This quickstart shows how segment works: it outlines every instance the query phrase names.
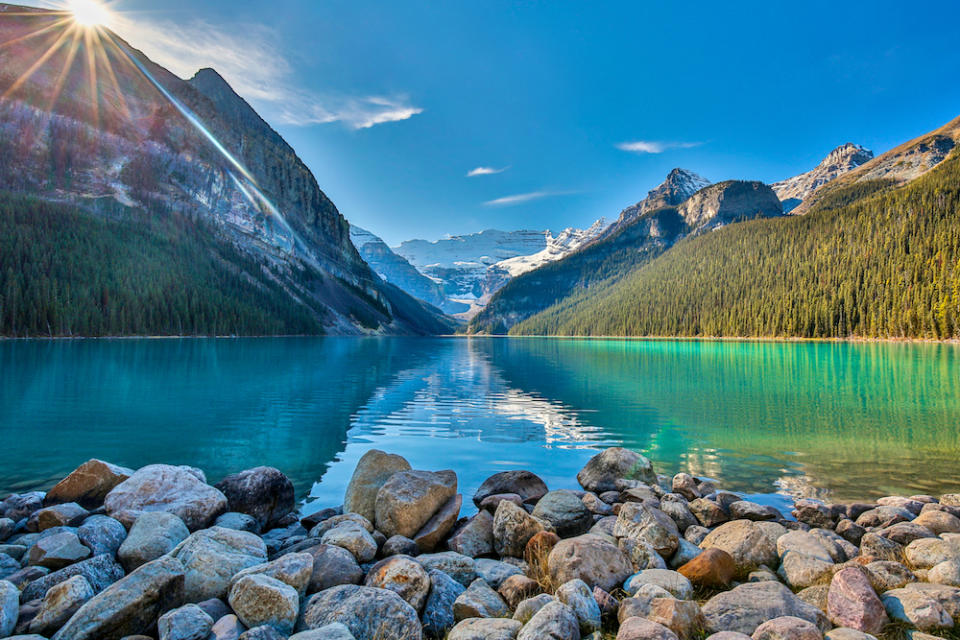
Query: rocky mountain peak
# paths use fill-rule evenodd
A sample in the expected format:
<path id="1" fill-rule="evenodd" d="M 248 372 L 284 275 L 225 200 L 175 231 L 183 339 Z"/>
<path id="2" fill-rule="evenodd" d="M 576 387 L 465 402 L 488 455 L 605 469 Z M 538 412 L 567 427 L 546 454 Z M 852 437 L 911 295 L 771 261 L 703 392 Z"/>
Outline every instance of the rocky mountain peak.
<path id="1" fill-rule="evenodd" d="M 860 145 L 848 142 L 834 149 L 812 170 L 789 179 L 774 183 L 771 187 L 783 203 L 785 212 L 789 212 L 810 196 L 818 188 L 870 161 L 874 156 L 873 152 Z"/>

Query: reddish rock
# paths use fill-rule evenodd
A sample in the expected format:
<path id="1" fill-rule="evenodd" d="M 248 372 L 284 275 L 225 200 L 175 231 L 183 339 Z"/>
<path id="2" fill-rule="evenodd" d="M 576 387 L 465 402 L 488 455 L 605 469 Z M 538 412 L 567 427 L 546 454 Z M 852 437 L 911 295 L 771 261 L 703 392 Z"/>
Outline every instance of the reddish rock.
<path id="1" fill-rule="evenodd" d="M 541 591 L 540 586 L 537 582 L 521 574 L 518 574 L 507 577 L 499 587 L 498 592 L 503 599 L 507 602 L 511 609 L 516 609 L 518 604 L 524 600 L 537 594 Z"/>
<path id="2" fill-rule="evenodd" d="M 115 487 L 129 478 L 135 471 L 95 459 L 91 459 L 72 472 L 51 489 L 45 496 L 44 501 L 45 506 L 74 502 L 87 509 L 93 509 L 102 505 L 107 494 Z"/>
<path id="3" fill-rule="evenodd" d="M 695 584 L 715 588 L 723 588 L 729 586 L 736 573 L 736 563 L 730 554 L 720 548 L 711 548 L 705 550 L 690 561 L 680 567 L 677 571 Z"/>
<path id="4" fill-rule="evenodd" d="M 827 599 L 829 619 L 837 626 L 853 628 L 874 635 L 878 634 L 889 621 L 883 605 L 874 590 L 864 570 L 851 566 L 837 572 L 832 579 Z"/>
<path id="5" fill-rule="evenodd" d="M 547 531 L 541 531 L 530 538 L 525 547 L 524 556 L 525 561 L 532 566 L 542 564 L 546 559 L 556 544 L 560 542 L 560 538 L 557 534 Z"/>
<path id="6" fill-rule="evenodd" d="M 803 619 L 791 616 L 782 616 L 768 621 L 758 626 L 752 635 L 752 640 L 822 640 L 823 634 L 815 624 Z"/>
<path id="7" fill-rule="evenodd" d="M 668 628 L 655 622 L 638 617 L 632 617 L 624 620 L 616 636 L 616 640 L 678 640 L 677 636 Z"/>

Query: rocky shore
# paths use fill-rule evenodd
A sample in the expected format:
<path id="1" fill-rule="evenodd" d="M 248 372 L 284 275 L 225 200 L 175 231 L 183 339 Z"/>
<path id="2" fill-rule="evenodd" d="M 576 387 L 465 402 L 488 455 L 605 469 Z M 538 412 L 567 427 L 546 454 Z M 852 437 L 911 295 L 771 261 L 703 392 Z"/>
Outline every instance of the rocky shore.
<path id="1" fill-rule="evenodd" d="M 456 472 L 412 470 L 404 458 L 372 449 L 359 461 L 341 505 L 301 518 L 291 482 L 277 469 L 261 467 L 231 475 L 212 487 L 198 468 L 151 465 L 135 471 L 97 460 L 86 462 L 49 491 L 11 495 L 0 504 L 0 637 L 22 640 L 418 640 L 425 637 L 458 640 L 640 640 L 844 640 L 957 638 L 960 608 L 960 495 L 887 497 L 868 504 L 835 505 L 798 499 L 791 514 L 748 501 L 689 475 L 659 476 L 640 454 L 614 447 L 594 456 L 576 477 L 582 490 L 551 490 L 529 470 L 495 473 L 471 496 L 478 513 L 462 519 Z"/>

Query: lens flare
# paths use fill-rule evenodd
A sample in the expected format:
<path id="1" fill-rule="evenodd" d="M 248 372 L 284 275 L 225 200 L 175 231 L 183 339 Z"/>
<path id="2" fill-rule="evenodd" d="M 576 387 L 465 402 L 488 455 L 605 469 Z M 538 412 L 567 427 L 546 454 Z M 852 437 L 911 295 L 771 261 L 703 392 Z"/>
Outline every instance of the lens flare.
<path id="1" fill-rule="evenodd" d="M 68 0 L 67 7 L 72 15 L 74 22 L 81 26 L 88 27 L 105 27 L 109 26 L 111 16 L 109 10 L 101 3 L 94 0 Z"/>

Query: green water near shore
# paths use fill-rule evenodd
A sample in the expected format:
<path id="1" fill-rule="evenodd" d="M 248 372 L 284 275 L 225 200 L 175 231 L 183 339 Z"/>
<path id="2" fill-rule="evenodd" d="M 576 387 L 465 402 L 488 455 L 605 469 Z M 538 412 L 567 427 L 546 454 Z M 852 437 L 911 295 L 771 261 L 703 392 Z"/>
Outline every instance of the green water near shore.
<path id="1" fill-rule="evenodd" d="M 199 466 L 213 482 L 227 473 L 262 464 L 276 466 L 292 477 L 301 497 L 311 492 L 318 506 L 338 504 L 356 460 L 371 446 L 401 453 L 417 468 L 455 468 L 467 493 L 493 472 L 524 467 L 541 474 L 552 488 L 574 487 L 576 471 L 600 448 L 618 444 L 644 452 L 662 473 L 686 472 L 715 479 L 719 485 L 779 505 L 790 495 L 815 495 L 837 500 L 860 500 L 882 495 L 960 491 L 960 347 L 930 344 L 520 339 L 290 338 L 286 339 L 202 340 L 9 341 L 0 343 L 0 493 L 47 487 L 88 458 L 97 457 L 133 467 L 158 462 Z"/>

